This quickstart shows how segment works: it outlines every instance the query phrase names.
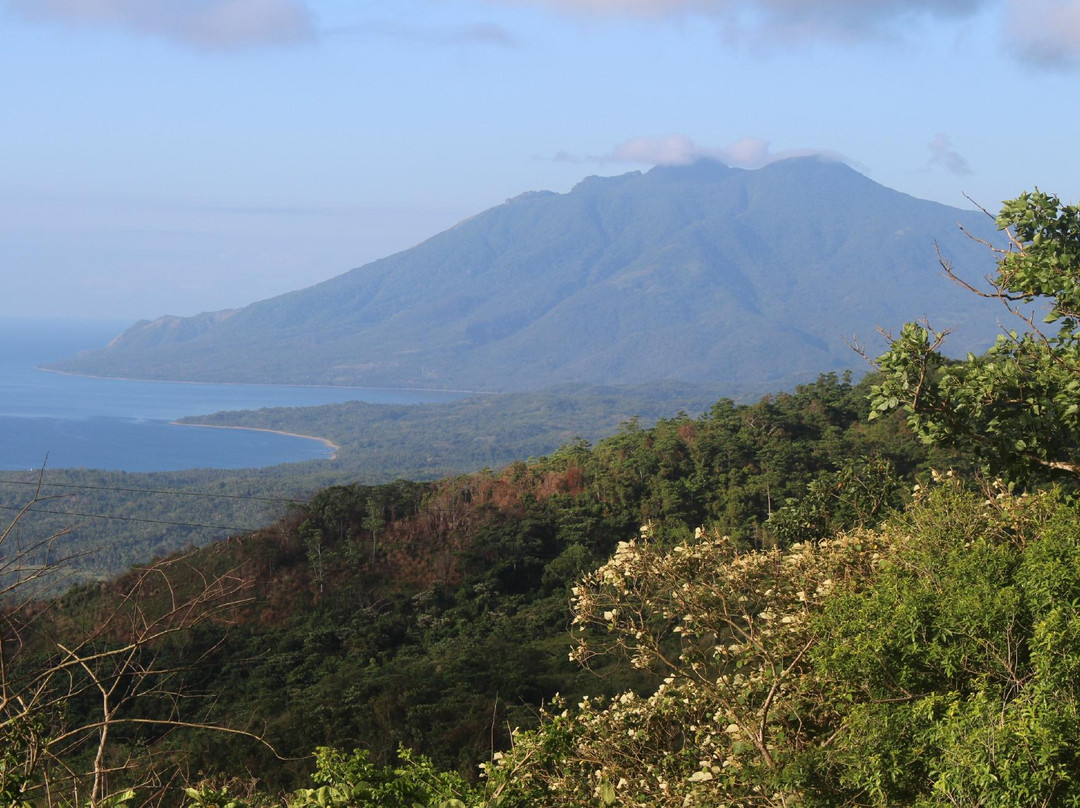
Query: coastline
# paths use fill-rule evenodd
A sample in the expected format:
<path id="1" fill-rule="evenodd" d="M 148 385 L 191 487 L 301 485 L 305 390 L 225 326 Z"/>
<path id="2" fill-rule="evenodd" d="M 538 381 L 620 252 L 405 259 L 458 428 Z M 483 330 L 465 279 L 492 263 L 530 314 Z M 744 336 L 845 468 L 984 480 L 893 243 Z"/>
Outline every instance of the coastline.
<path id="1" fill-rule="evenodd" d="M 447 394 L 471 396 L 472 395 L 499 395 L 493 391 L 467 390 L 440 388 L 408 387 L 378 387 L 347 385 L 317 384 L 299 384 L 268 382 L 221 382 L 159 379 L 149 379 L 133 377 L 106 376 L 60 370 L 36 364 L 34 370 L 66 376 L 111 381 L 218 386 L 253 387 L 277 387 L 309 389 L 357 390 L 385 391 L 389 392 Z"/>
<path id="2" fill-rule="evenodd" d="M 222 425 L 190 423 L 175 421 L 171 421 L 170 425 L 217 429 L 227 429 L 263 432 L 318 441 L 332 451 L 329 460 L 336 460 L 341 449 L 339 445 L 324 437 L 307 435 L 269 428 L 251 427 L 231 425 Z"/>

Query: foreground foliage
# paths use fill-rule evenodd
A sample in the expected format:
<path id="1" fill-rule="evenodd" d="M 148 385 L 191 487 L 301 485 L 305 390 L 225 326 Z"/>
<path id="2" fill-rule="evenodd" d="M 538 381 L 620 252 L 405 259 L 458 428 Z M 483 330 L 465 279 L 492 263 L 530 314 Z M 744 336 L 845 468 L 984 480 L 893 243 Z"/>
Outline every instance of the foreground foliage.
<path id="1" fill-rule="evenodd" d="M 204 783 L 185 789 L 186 808 L 252 808 L 284 804 L 289 808 L 443 808 L 465 808 L 484 798 L 459 775 L 436 770 L 429 759 L 403 748 L 399 750 L 397 766 L 376 766 L 363 749 L 348 754 L 336 749 L 323 747 L 316 750 L 312 787 L 299 789 L 283 798 L 250 789 L 241 794 L 233 783 L 220 786 Z"/>
<path id="2" fill-rule="evenodd" d="M 822 677 L 846 708 L 827 762 L 838 785 L 871 804 L 960 805 L 1080 805 L 1080 785 L 1074 777 L 1080 758 L 1080 564 L 1080 514 L 1053 492 L 1019 497 L 1000 492 L 988 499 L 949 486 L 924 496 L 891 528 L 891 547 L 879 565 L 873 585 L 829 602 L 821 623 L 824 640 L 816 655 Z"/>
<path id="3" fill-rule="evenodd" d="M 575 713 L 553 714 L 541 732 L 516 739 L 514 750 L 491 775 L 497 781 L 511 773 L 521 804 L 573 804 L 672 805 L 761 802 L 785 787 L 786 769 L 834 711 L 811 698 L 807 686 L 810 656 L 819 638 L 811 619 L 834 588 L 849 576 L 865 577 L 871 567 L 875 543 L 867 538 L 847 537 L 793 548 L 743 552 L 727 537 L 706 535 L 665 549 L 647 536 L 622 544 L 610 562 L 583 580 L 574 597 L 575 622 L 583 632 L 572 655 L 586 664 L 598 654 L 619 653 L 635 666 L 660 669 L 665 680 L 644 698 L 628 691 L 610 700 L 584 700 Z"/>
<path id="4" fill-rule="evenodd" d="M 573 653 L 581 661 L 616 651 L 637 666 L 659 667 L 666 679 L 645 697 L 629 691 L 610 700 L 584 700 L 576 710 L 549 710 L 541 730 L 520 735 L 490 773 L 492 783 L 509 787 L 513 805 L 730 805 L 734 806 L 853 805 L 1080 805 L 1080 786 L 1073 778 L 1080 756 L 1080 513 L 1053 493 L 1021 498 L 1002 492 L 990 500 L 950 482 L 927 493 L 882 530 L 856 532 L 812 545 L 740 554 L 727 538 L 707 535 L 667 548 L 645 539 L 623 544 L 608 564 L 585 578 L 574 599 L 575 622 L 586 630 Z"/>
<path id="5" fill-rule="evenodd" d="M 1002 334 L 984 356 L 969 355 L 966 361 L 951 363 L 939 352 L 949 331 L 935 332 L 925 324 L 909 323 L 878 362 L 884 376 L 875 391 L 875 413 L 903 407 L 913 430 L 929 444 L 954 446 L 977 462 L 989 476 L 1003 478 L 1011 485 L 1028 486 L 1055 480 L 1074 486 L 1080 474 L 1080 275 L 1080 207 L 1063 204 L 1058 197 L 1035 190 L 1005 204 L 996 222 L 1009 235 L 1010 247 L 1002 251 L 988 292 L 972 291 L 1000 300 L 1021 329 Z M 946 262 L 946 271 L 960 280 Z"/>
<path id="6" fill-rule="evenodd" d="M 178 556 L 132 571 L 108 586 L 111 596 L 98 602 L 94 614 L 71 615 L 52 608 L 40 597 L 51 582 L 62 535 L 24 545 L 20 540 L 18 516 L 0 534 L 0 806 L 114 806 L 133 800 L 136 790 L 163 799 L 178 769 L 174 763 L 153 742 L 178 728 L 197 729 L 261 742 L 254 732 L 215 724 L 205 718 L 205 700 L 182 686 L 184 673 L 201 662 L 198 656 L 180 660 L 164 651 L 198 627 L 229 622 L 249 600 L 249 583 L 235 570 L 197 570 L 187 556 Z M 36 563 L 43 554 L 48 563 Z"/>
<path id="7" fill-rule="evenodd" d="M 321 750 L 316 788 L 293 792 L 289 805 L 554 806 L 954 806 L 1080 806 L 1080 636 L 1080 510 L 1055 491 L 1016 496 L 1003 488 L 974 491 L 950 476 L 916 492 L 916 501 L 877 530 L 864 529 L 783 549 L 741 549 L 726 536 L 705 532 L 673 542 L 651 530 L 619 545 L 609 562 L 585 576 L 574 591 L 575 660 L 589 666 L 610 655 L 662 675 L 652 689 L 548 704 L 539 729 L 515 733 L 509 749 L 492 756 L 481 788 L 433 770 L 428 760 L 405 755 L 397 766 L 377 767 L 363 754 Z M 230 794 L 203 788 L 193 805 L 217 805 Z M 268 796 L 248 795 L 248 805 Z"/>

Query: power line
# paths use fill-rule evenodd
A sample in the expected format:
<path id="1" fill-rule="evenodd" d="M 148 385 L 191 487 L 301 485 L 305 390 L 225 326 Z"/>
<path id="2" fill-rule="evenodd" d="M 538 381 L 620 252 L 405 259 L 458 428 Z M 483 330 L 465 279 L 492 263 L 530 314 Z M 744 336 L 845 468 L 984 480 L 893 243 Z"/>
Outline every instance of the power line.
<path id="1" fill-rule="evenodd" d="M 120 521 L 145 523 L 172 526 L 177 526 L 223 530 L 250 533 L 259 528 L 255 528 L 204 524 L 134 517 L 54 510 L 35 507 L 26 508 L 28 513 L 39 513 L 57 515 L 81 517 Z M 4 510 L 23 511 L 24 507 L 0 505 L 0 509 Z"/>
<path id="2" fill-rule="evenodd" d="M 218 494 L 175 490 L 164 490 L 61 483 L 0 479 L 0 485 L 40 486 L 44 488 L 60 488 L 128 493 L 143 493 L 208 498 L 234 499 L 255 501 L 282 502 L 293 504 L 307 504 L 310 500 L 282 497 L 270 497 L 251 495 Z"/>

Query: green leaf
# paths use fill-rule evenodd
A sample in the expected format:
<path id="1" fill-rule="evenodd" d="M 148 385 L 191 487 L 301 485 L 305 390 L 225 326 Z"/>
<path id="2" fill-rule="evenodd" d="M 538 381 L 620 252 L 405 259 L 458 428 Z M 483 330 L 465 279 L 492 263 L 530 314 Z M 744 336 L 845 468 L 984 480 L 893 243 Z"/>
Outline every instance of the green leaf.
<path id="1" fill-rule="evenodd" d="M 600 784 L 600 794 L 601 800 L 604 805 L 613 805 L 617 799 L 614 787 L 606 780 Z"/>

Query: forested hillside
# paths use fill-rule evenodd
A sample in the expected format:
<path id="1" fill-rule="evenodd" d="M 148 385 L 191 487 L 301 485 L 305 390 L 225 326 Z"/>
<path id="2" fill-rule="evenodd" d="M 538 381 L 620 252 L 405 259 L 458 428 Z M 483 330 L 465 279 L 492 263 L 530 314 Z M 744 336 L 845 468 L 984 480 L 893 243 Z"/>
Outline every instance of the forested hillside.
<path id="1" fill-rule="evenodd" d="M 567 660 L 567 596 L 577 578 L 603 561 L 621 541 L 647 523 L 674 542 L 704 524 L 729 533 L 746 549 L 825 534 L 841 526 L 875 522 L 886 509 L 903 501 L 902 475 L 910 475 L 926 456 L 896 418 L 866 424 L 868 389 L 830 375 L 809 386 L 746 406 L 722 399 L 702 418 L 679 415 L 645 429 L 633 421 L 594 447 L 583 441 L 568 444 L 552 455 L 500 469 L 433 482 L 332 486 L 270 528 L 210 546 L 183 559 L 188 586 L 230 571 L 247 581 L 244 602 L 227 625 L 206 625 L 168 643 L 163 660 L 200 660 L 181 680 L 185 692 L 216 693 L 212 706 L 194 699 L 190 709 L 201 718 L 257 730 L 282 756 L 304 756 L 317 746 L 365 747 L 379 764 L 391 762 L 400 743 L 471 779 L 494 749 L 506 748 L 509 728 L 535 725 L 538 707 L 555 696 L 649 686 L 652 675 L 613 667 L 602 682 Z M 192 738 L 137 731 L 130 741 L 185 748 L 190 771 L 230 773 L 256 765 L 266 783 L 287 788 L 306 764 L 280 764 L 261 745 L 208 732 Z M 93 625 L 138 578 L 138 572 L 105 586 L 77 587 L 60 600 L 57 620 Z M 810 508 L 795 504 L 812 482 L 818 498 Z M 850 486 L 857 479 L 875 485 Z"/>
<path id="2" fill-rule="evenodd" d="M 175 472 L 133 473 L 45 467 L 41 472 L 0 472 L 0 509 L 14 516 L 36 491 L 40 499 L 20 522 L 20 533 L 28 543 L 64 531 L 63 550 L 73 561 L 66 571 L 65 582 L 107 579 L 151 558 L 244 533 L 276 520 L 295 502 L 305 502 L 319 489 L 344 482 L 379 484 L 397 479 L 426 480 L 488 468 L 500 468 L 515 460 L 544 455 L 577 438 L 594 441 L 616 432 L 621 424 L 636 416 L 644 426 L 681 409 L 696 414 L 706 411 L 717 398 L 716 387 L 687 384 L 658 384 L 634 387 L 569 386 L 528 393 L 481 396 L 457 402 L 426 405 L 391 405 L 356 402 L 320 407 L 262 409 L 183 419 L 183 423 L 272 429 L 326 437 L 339 446 L 335 459 L 244 470 L 195 469 Z"/>
<path id="3" fill-rule="evenodd" d="M 19 597 L 38 574 L 10 529 L 0 688 L 0 794 L 21 806 L 81 787 L 92 805 L 149 802 L 195 806 L 500 806 L 1066 806 L 1080 805 L 1080 413 L 1080 209 L 1038 191 L 1007 203 L 997 221 L 1012 241 L 992 279 L 997 299 L 1024 324 L 981 355 L 953 361 L 941 354 L 945 334 L 909 323 L 878 360 L 879 373 L 856 386 L 835 375 L 748 406 L 721 399 L 701 418 L 678 415 L 645 429 L 634 423 L 594 446 L 577 441 L 544 458 L 438 481 L 330 487 L 268 529 L 136 569 L 107 584 L 80 587 L 51 602 Z M 1030 304 L 1046 305 L 1041 323 L 1026 313 Z"/>

